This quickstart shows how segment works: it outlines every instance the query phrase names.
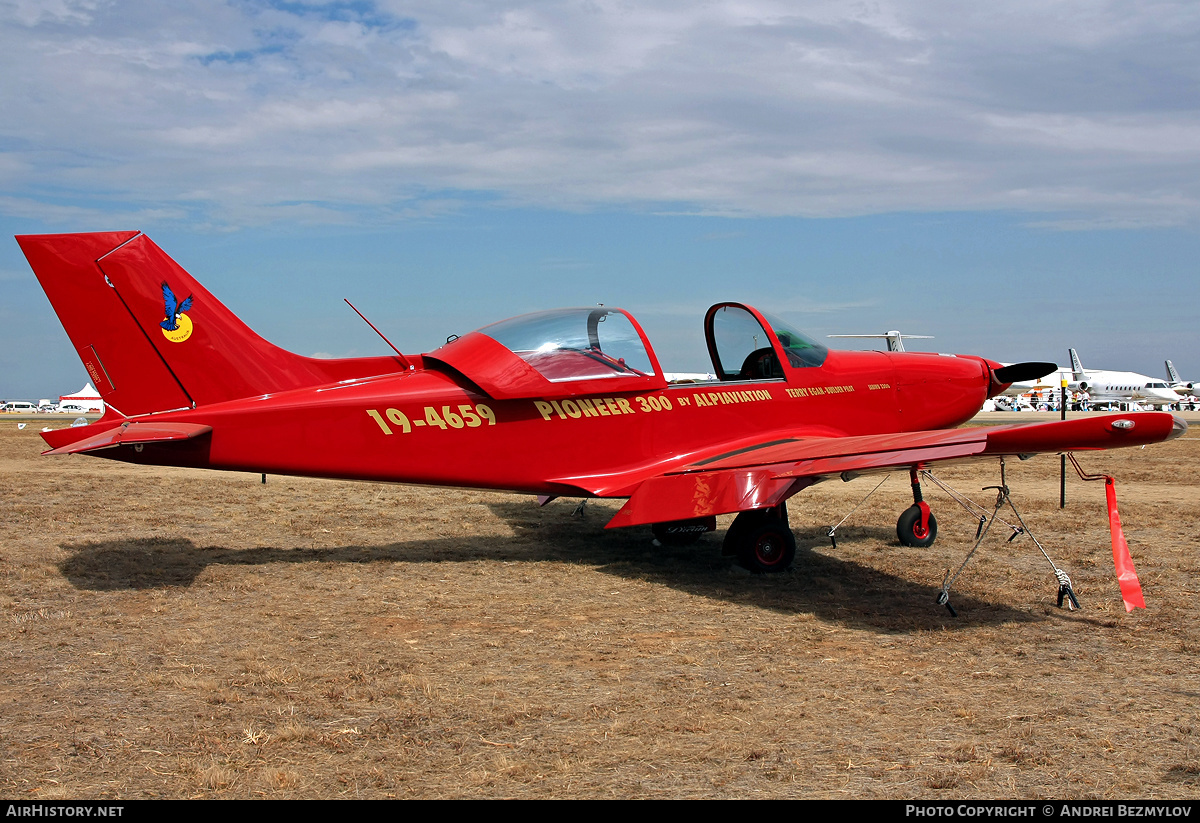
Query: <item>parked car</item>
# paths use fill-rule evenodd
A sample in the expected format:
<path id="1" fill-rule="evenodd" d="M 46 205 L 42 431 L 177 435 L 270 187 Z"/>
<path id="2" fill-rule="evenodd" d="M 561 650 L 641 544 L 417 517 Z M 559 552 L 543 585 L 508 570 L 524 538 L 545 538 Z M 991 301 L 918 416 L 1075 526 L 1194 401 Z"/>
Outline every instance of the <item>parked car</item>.
<path id="1" fill-rule="evenodd" d="M 33 404 L 26 401 L 12 401 L 3 405 L 3 412 L 24 413 L 36 413 L 39 409 Z"/>

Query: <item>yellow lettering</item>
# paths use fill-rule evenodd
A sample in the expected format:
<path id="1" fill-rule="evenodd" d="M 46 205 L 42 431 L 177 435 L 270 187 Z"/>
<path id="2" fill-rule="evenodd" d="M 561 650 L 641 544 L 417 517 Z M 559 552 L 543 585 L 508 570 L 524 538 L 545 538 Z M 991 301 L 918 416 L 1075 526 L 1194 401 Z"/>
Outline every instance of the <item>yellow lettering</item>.
<path id="1" fill-rule="evenodd" d="M 377 410 L 369 409 L 365 412 L 374 419 L 385 435 L 391 435 L 393 433 Z"/>
<path id="2" fill-rule="evenodd" d="M 410 433 L 411 429 L 410 423 L 406 415 L 394 408 L 388 408 L 385 413 L 388 419 L 394 424 L 401 427 L 403 433 Z"/>
<path id="3" fill-rule="evenodd" d="M 543 417 L 544 420 L 550 420 L 550 416 L 552 409 L 550 404 L 540 400 L 535 400 L 535 405 Z"/>
<path id="4" fill-rule="evenodd" d="M 572 418 L 580 418 L 582 414 L 578 405 L 573 401 L 569 399 L 565 399 L 561 405 L 566 414 Z"/>
<path id="5" fill-rule="evenodd" d="M 634 412 L 629 402 L 626 398 L 618 398 L 616 403 L 620 406 L 622 413 L 629 414 L 633 414 Z"/>

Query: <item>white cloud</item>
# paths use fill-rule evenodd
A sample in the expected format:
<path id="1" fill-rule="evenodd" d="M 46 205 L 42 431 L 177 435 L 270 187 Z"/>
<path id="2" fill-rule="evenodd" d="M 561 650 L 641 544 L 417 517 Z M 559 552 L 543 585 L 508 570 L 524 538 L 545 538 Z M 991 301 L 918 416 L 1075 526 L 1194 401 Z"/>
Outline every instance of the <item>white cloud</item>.
<path id="1" fill-rule="evenodd" d="M 1122 154 L 1160 156 L 1174 155 L 1185 160 L 1196 157 L 1196 149 L 1200 142 L 1200 121 L 1191 116 L 1175 114 L 1156 117 L 1123 115 L 1118 117 L 1091 117 L 1072 115 L 1038 113 L 1014 116 L 991 114 L 986 116 L 986 121 L 996 135 L 1011 142 L 1079 151 L 1096 151 L 1118 156 Z"/>
<path id="2" fill-rule="evenodd" d="M 160 209 L 165 221 L 260 222 L 294 216 L 339 222 L 347 210 L 367 206 L 380 222 L 413 212 L 420 197 L 479 191 L 513 203 L 572 208 L 611 206 L 715 214 L 821 216 L 901 210 L 1016 209 L 1052 213 L 1045 225 L 1133 225 L 1195 223 L 1200 195 L 1200 86 L 1192 49 L 1200 27 L 1200 7 L 1187 3 L 1016 2 L 990 6 L 944 2 L 780 3 L 750 0 L 685 4 L 660 2 L 283 4 L 20 2 L 1 5 L 0 171 L 8 195 L 0 209 L 10 215 L 46 214 L 73 197 L 90 209 L 99 198 L 129 213 Z"/>
<path id="3" fill-rule="evenodd" d="M 96 0 L 6 0 L 0 7 L 15 21 L 23 26 L 30 27 L 43 22 L 85 24 L 91 22 L 94 12 L 101 4 Z"/>
<path id="4" fill-rule="evenodd" d="M 111 230 L 114 225 L 127 227 L 178 221 L 186 218 L 188 214 L 185 209 L 176 207 L 156 207 L 131 208 L 124 204 L 95 203 L 88 205 L 65 204 L 30 198 L 0 196 L 0 213 L 19 216 L 52 223 L 70 224 L 75 230 Z"/>

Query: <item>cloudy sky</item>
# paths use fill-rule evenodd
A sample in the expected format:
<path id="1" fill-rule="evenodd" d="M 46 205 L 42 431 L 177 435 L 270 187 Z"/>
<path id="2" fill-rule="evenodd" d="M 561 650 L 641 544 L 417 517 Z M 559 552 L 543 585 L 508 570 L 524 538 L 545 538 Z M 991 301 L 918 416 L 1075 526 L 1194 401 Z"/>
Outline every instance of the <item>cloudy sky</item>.
<path id="1" fill-rule="evenodd" d="M 1169 356 L 1189 380 L 1200 377 L 1200 277 L 1200 5 L 1193 2 L 763 2 L 407 2 L 0 0 L 0 221 L 8 234 L 112 229 L 142 229 L 265 337 L 303 354 L 376 354 L 387 349 L 340 301 L 348 296 L 404 350 L 428 351 L 453 334 L 523 311 L 599 302 L 626 307 L 642 320 L 668 370 L 706 369 L 699 322 L 707 304 L 732 298 L 751 302 L 817 334 L 900 330 L 936 336 L 922 348 L 1065 362 L 1067 345 L 1078 348 L 1086 365 L 1160 374 Z M 0 241 L 0 398 L 47 397 L 76 390 L 87 378 L 14 241 Z"/>

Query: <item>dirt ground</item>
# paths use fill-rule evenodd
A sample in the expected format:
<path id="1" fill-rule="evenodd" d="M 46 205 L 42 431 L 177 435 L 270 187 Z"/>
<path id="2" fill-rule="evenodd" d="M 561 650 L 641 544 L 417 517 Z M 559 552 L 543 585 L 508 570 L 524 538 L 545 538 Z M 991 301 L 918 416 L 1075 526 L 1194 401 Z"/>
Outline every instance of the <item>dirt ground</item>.
<path id="1" fill-rule="evenodd" d="M 694 548 L 656 548 L 646 530 L 604 531 L 616 501 L 594 501 L 579 519 L 566 499 L 539 509 L 531 497 L 289 478 L 134 467 L 83 456 L 42 458 L 38 427 L 0 419 L 0 610 L 4 640 L 0 692 L 0 795 L 11 799 L 424 797 L 1195 798 L 1200 792 L 1198 557 L 1200 426 L 1178 441 L 1148 448 L 1082 455 L 1085 469 L 1115 473 L 1122 517 L 1149 608 L 1126 615 L 1114 575 L 1102 484 L 1068 479 L 1068 508 L 1058 509 L 1058 458 L 1049 455 L 1009 466 L 1014 499 L 1034 534 L 1073 579 L 1082 609 L 1059 610 L 1052 571 L 1027 537 L 1008 544 L 998 524 L 952 590 L 956 619 L 934 602 L 945 572 L 961 562 L 973 542 L 976 521 L 936 489 L 926 489 L 941 526 L 937 545 L 924 551 L 897 546 L 894 519 L 911 502 L 905 476 L 894 476 L 841 526 L 836 547 L 823 535 L 875 486 L 876 478 L 821 484 L 793 499 L 790 512 L 802 551 L 791 573 L 752 576 L 719 554 L 728 516 Z M 937 476 L 991 509 L 999 466 L 992 463 L 943 469 Z"/>

